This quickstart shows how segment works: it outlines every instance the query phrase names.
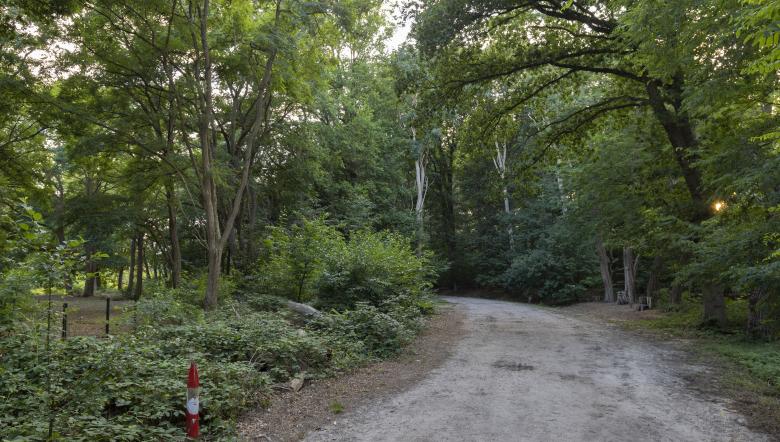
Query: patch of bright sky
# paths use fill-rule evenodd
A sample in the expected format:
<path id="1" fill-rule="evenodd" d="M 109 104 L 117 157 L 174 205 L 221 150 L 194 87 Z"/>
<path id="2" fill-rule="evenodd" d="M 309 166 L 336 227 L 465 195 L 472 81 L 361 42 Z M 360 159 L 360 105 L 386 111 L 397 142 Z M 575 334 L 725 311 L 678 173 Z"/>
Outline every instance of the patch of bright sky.
<path id="1" fill-rule="evenodd" d="M 388 23 L 392 25 L 392 33 L 385 43 L 385 48 L 387 52 L 391 52 L 397 49 L 406 41 L 411 28 L 411 21 L 404 21 L 401 16 L 398 3 L 390 1 L 383 3 L 382 10 L 387 19 Z"/>

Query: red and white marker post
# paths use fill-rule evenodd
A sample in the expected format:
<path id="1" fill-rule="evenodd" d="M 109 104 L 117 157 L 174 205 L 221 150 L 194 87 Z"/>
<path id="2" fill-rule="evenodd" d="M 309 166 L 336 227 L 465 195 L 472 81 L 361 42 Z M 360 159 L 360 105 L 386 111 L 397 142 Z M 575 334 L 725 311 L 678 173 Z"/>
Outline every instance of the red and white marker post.
<path id="1" fill-rule="evenodd" d="M 195 363 L 191 362 L 189 370 L 187 386 L 186 419 L 186 430 L 188 439 L 197 439 L 199 436 L 199 377 L 197 367 Z"/>

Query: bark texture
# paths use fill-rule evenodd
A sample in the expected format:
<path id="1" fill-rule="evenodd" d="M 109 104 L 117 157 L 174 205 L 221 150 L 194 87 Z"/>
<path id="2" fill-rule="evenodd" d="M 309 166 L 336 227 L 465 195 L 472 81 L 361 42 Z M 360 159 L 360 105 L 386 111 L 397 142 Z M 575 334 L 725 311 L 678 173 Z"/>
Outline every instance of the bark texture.
<path id="1" fill-rule="evenodd" d="M 136 241 L 136 253 L 137 251 L 136 260 L 136 279 L 133 292 L 133 299 L 137 300 L 141 297 L 143 290 L 143 280 L 144 246 L 144 235 L 140 234 Z"/>
<path id="2" fill-rule="evenodd" d="M 597 252 L 599 259 L 600 270 L 604 288 L 604 302 L 614 303 L 616 301 L 612 276 L 611 264 L 605 247 L 601 238 L 602 237 L 596 237 L 596 244 Z"/>
<path id="3" fill-rule="evenodd" d="M 720 328 L 725 327 L 726 323 L 724 287 L 720 285 L 709 284 L 704 287 L 702 292 L 704 309 L 702 321 L 704 325 L 714 326 Z"/>
<path id="4" fill-rule="evenodd" d="M 770 331 L 768 325 L 764 323 L 765 308 L 762 304 L 766 297 L 766 292 L 761 289 L 755 289 L 750 294 L 748 300 L 749 309 L 746 332 L 749 337 L 767 339 L 770 335 Z"/>
<path id="5" fill-rule="evenodd" d="M 633 250 L 631 247 L 625 246 L 623 249 L 623 254 L 625 294 L 631 304 L 636 303 L 636 282 L 635 278 L 638 265 L 638 257 L 635 258 Z"/>

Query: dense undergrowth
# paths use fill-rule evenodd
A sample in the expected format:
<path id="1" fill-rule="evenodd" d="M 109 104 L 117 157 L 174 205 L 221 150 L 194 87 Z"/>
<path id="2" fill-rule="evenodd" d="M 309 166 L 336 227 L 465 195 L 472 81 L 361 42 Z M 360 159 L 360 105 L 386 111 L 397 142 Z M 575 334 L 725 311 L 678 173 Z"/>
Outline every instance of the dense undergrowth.
<path id="1" fill-rule="evenodd" d="M 339 253 L 329 252 L 314 275 L 307 275 L 307 301 L 327 308 L 320 317 L 310 320 L 284 308 L 284 298 L 269 294 L 262 273 L 274 259 L 275 276 L 281 281 L 295 270 L 272 253 L 258 265 L 258 274 L 232 278 L 224 287 L 224 300 L 217 310 L 204 313 L 198 304 L 201 292 L 195 280 L 187 287 L 176 290 L 157 287 L 137 302 L 121 318 L 133 332 L 108 338 L 80 337 L 60 340 L 54 327 L 47 350 L 45 311 L 34 320 L 16 321 L 0 333 L 0 440 L 46 440 L 51 423 L 54 439 L 78 441 L 165 440 L 182 438 L 188 362 L 197 361 L 200 371 L 202 436 L 209 441 L 235 438 L 235 421 L 242 411 L 265 400 L 272 385 L 297 377 L 314 378 L 326 376 L 393 354 L 412 339 L 423 324 L 423 316 L 434 310 L 429 295 L 429 270 L 425 260 L 416 257 L 400 237 L 378 233 L 359 233 L 350 242 L 333 229 L 318 225 L 318 229 L 337 239 Z M 321 289 L 327 299 L 317 299 Z"/>

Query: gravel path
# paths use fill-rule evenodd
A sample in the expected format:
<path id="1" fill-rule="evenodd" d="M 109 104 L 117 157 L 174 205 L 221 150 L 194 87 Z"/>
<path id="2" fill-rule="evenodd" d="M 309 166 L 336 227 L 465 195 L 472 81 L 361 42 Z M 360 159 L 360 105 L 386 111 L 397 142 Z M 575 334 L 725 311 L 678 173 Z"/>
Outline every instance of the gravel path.
<path id="1" fill-rule="evenodd" d="M 693 365 L 677 350 L 643 340 L 609 326 L 583 321 L 530 305 L 471 298 L 445 298 L 466 312 L 466 333 L 450 359 L 411 389 L 349 412 L 327 426 L 306 436 L 307 441 L 585 441 L 763 441 L 767 437 L 751 432 L 741 424 L 745 420 L 728 409 L 725 401 L 687 388 L 687 379 L 706 376 L 707 367 Z"/>

